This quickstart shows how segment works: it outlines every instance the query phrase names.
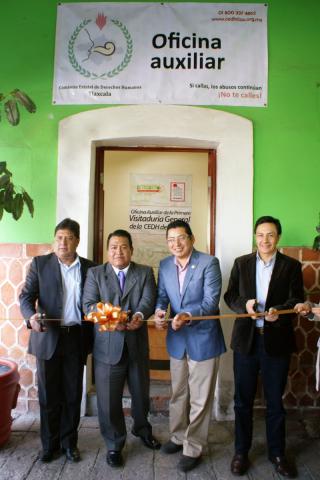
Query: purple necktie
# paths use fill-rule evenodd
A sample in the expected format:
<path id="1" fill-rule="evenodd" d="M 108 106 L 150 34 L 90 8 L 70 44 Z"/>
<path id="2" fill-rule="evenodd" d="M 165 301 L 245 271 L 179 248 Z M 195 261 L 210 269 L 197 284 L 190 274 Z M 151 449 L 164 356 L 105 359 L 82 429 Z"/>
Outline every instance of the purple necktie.
<path id="1" fill-rule="evenodd" d="M 118 273 L 119 283 L 122 294 L 123 293 L 125 281 L 125 275 L 123 271 L 121 269 Z"/>

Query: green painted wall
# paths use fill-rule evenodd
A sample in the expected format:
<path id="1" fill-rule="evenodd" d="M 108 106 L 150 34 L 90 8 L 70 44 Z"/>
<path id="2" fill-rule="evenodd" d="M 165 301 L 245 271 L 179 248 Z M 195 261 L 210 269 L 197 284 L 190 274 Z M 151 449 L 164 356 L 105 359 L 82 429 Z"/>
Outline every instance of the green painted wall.
<path id="1" fill-rule="evenodd" d="M 295 246 L 311 246 L 320 209 L 320 87 L 320 4 L 319 0 L 270 0 L 268 17 L 269 27 L 269 102 L 268 108 L 232 107 L 220 107 L 220 109 L 241 115 L 253 121 L 254 129 L 254 217 L 269 214 L 279 217 L 283 225 L 282 245 Z M 12 127 L 3 118 L 0 124 L 0 161 L 7 161 L 9 169 L 13 172 L 15 183 L 23 185 L 35 200 L 35 215 L 32 220 L 27 210 L 17 223 L 6 212 L 0 223 L 0 242 L 26 242 L 37 243 L 50 241 L 55 223 L 57 151 L 57 134 L 59 121 L 65 117 L 95 107 L 91 106 L 53 106 L 51 102 L 57 0 L 1 0 L 0 54 L 1 58 L 0 81 L 0 92 L 6 92 L 16 88 L 26 91 L 37 104 L 38 110 L 36 114 L 22 113 L 20 126 Z"/>

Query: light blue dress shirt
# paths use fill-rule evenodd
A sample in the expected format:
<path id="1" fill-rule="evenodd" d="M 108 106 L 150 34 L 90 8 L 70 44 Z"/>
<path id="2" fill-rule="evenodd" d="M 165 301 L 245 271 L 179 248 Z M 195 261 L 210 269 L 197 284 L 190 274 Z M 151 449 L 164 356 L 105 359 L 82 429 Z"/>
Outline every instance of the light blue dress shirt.
<path id="1" fill-rule="evenodd" d="M 264 262 L 259 255 L 257 251 L 256 260 L 256 296 L 257 304 L 256 312 L 264 312 L 265 310 L 266 301 L 270 282 L 275 262 L 276 256 L 276 252 L 273 256 L 268 262 Z M 256 321 L 256 327 L 263 327 L 264 323 L 264 317 L 259 317 Z"/>
<path id="2" fill-rule="evenodd" d="M 82 319 L 81 302 L 81 267 L 78 255 L 75 260 L 71 265 L 67 265 L 59 261 L 60 269 L 62 278 L 63 294 L 63 308 L 61 324 L 63 326 L 70 326 L 80 324 Z"/>

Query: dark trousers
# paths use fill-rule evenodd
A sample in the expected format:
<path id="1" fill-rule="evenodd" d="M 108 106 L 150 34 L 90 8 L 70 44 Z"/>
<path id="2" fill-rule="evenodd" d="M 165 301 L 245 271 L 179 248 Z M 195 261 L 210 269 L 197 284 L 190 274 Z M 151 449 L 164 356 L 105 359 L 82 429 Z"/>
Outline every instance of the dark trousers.
<path id="1" fill-rule="evenodd" d="M 133 428 L 139 435 L 143 435 L 151 431 L 151 426 L 148 421 L 149 403 L 149 381 L 148 360 L 144 358 L 133 360 L 129 358 L 126 346 L 119 364 L 113 365 L 108 364 L 95 360 L 95 376 L 97 396 L 98 414 L 100 429 L 108 450 L 115 450 L 120 451 L 124 446 L 126 438 L 126 429 L 122 403 L 123 390 L 126 380 L 131 396 L 131 412 L 134 422 Z"/>
<path id="2" fill-rule="evenodd" d="M 78 432 L 77 431 L 80 419 L 80 409 L 82 393 L 83 369 L 83 365 L 81 357 L 81 339 L 80 328 L 75 327 L 69 330 L 62 329 L 55 353 L 50 360 L 37 359 L 38 390 L 40 409 L 40 429 L 42 445 L 44 450 L 58 449 L 60 446 L 64 448 L 71 448 L 77 445 Z"/>
<path id="3" fill-rule="evenodd" d="M 285 411 L 283 406 L 282 399 L 287 381 L 290 359 L 290 355 L 282 356 L 271 356 L 266 354 L 264 346 L 263 336 L 256 333 L 252 354 L 245 355 L 234 351 L 235 405 L 234 404 L 235 415 L 235 453 L 248 454 L 252 441 L 253 417 L 253 407 L 257 386 L 258 376 L 260 371 L 266 402 L 266 430 L 268 450 L 269 456 L 282 456 L 285 452 Z"/>

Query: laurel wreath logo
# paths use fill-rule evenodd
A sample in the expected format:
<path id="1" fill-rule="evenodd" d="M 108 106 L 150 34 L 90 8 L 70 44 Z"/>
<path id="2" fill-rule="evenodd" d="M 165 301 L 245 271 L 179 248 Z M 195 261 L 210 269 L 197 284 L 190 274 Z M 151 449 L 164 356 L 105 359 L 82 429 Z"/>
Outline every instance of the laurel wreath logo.
<path id="1" fill-rule="evenodd" d="M 126 40 L 126 46 L 127 44 L 126 52 L 124 58 L 120 64 L 112 70 L 99 75 L 89 71 L 82 67 L 78 62 L 75 55 L 74 50 L 74 46 L 77 38 L 82 29 L 92 21 L 90 19 L 86 19 L 78 25 L 72 34 L 68 43 L 68 57 L 71 65 L 78 73 L 87 78 L 95 79 L 108 77 L 111 78 L 117 75 L 126 68 L 130 61 L 132 56 L 133 50 L 133 43 L 132 38 L 126 26 L 121 22 L 119 20 L 111 19 L 111 22 L 117 26 L 122 32 Z"/>

